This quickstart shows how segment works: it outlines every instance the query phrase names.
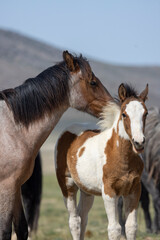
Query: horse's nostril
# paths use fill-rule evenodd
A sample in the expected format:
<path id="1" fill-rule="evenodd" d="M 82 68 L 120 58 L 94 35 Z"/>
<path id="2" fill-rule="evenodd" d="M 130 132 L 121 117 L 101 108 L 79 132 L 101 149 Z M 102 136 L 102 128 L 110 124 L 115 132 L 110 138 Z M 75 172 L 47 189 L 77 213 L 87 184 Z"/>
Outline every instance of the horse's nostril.
<path id="1" fill-rule="evenodd" d="M 134 141 L 134 144 L 138 146 L 140 144 L 136 141 Z"/>

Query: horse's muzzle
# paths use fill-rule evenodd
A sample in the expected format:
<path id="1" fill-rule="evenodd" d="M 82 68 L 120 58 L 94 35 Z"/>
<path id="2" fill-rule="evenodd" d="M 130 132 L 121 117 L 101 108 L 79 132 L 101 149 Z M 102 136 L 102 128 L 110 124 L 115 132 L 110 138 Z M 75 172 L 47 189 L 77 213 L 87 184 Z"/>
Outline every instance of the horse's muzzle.
<path id="1" fill-rule="evenodd" d="M 133 138 L 132 140 L 134 147 L 138 153 L 141 153 L 144 149 L 145 139 L 144 137 L 142 142 L 133 141 L 135 140 Z"/>

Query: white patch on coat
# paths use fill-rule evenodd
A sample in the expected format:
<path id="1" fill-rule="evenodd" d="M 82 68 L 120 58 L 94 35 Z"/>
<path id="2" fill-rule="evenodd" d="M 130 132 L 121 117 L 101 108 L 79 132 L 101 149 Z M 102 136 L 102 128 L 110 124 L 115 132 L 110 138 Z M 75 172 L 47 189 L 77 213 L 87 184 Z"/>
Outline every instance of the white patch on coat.
<path id="1" fill-rule="evenodd" d="M 142 143 L 144 138 L 143 129 L 143 117 L 144 111 L 145 111 L 143 106 L 141 102 L 135 100 L 130 102 L 126 105 L 126 112 L 130 119 L 131 125 L 131 132 L 133 140 L 139 143 Z"/>
<path id="2" fill-rule="evenodd" d="M 108 238 L 111 239 L 120 239 L 121 231 L 121 227 L 118 220 L 118 198 L 120 197 L 110 197 L 110 196 L 105 194 L 104 191 L 104 184 L 102 187 L 102 195 L 104 202 L 104 204 L 106 212 L 108 219 Z"/>
<path id="3" fill-rule="evenodd" d="M 72 124 L 67 127 L 64 128 L 66 129 L 63 129 L 60 135 L 59 135 L 55 145 L 54 155 L 54 159 L 55 169 L 57 169 L 57 150 L 58 142 L 62 135 L 67 131 L 78 136 L 82 134 L 84 131 L 89 129 L 90 130 L 98 129 L 98 125 L 97 127 L 96 123 L 74 123 Z"/>
<path id="4" fill-rule="evenodd" d="M 79 239 L 80 235 L 81 219 L 79 215 L 78 217 L 76 206 L 76 197 L 69 198 L 71 197 L 65 198 L 64 196 L 64 202 L 69 213 L 69 226 L 73 239 Z"/>
<path id="5" fill-rule="evenodd" d="M 96 193 L 101 193 L 102 186 L 103 168 L 103 167 L 107 160 L 106 158 L 105 151 L 106 145 L 109 139 L 111 138 L 112 134 L 112 129 L 109 129 L 97 135 L 86 140 L 85 142 L 78 151 L 77 154 L 77 163 L 76 167 L 79 179 L 80 179 L 80 183 L 85 186 L 88 190 L 98 192 Z M 81 148 L 85 147 L 83 154 L 79 157 L 79 153 Z"/>

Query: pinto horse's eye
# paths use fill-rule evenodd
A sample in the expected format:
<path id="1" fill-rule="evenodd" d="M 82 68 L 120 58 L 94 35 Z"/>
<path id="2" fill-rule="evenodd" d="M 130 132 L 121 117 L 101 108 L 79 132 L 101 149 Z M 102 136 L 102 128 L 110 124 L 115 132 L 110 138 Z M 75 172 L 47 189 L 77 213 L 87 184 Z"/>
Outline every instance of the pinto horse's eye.
<path id="1" fill-rule="evenodd" d="M 91 86 L 96 86 L 97 85 L 96 81 L 92 80 L 90 83 Z"/>
<path id="2" fill-rule="evenodd" d="M 122 113 L 123 118 L 127 117 L 126 116 L 126 114 Z"/>

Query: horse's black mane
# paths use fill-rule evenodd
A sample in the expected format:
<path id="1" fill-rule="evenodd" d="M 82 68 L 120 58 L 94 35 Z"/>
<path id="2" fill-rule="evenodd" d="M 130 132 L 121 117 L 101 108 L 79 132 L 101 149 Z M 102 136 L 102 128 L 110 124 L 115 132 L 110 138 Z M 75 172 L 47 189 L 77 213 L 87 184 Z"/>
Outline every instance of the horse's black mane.
<path id="1" fill-rule="evenodd" d="M 23 84 L 13 89 L 7 89 L 0 92 L 0 100 L 5 100 L 8 106 L 12 110 L 15 120 L 18 124 L 20 122 L 27 126 L 32 122 L 42 117 L 46 113 L 50 113 L 54 108 L 58 108 L 61 104 L 67 100 L 69 93 L 69 84 L 70 72 L 65 62 L 63 61 L 56 65 L 45 70 L 38 75 L 34 78 L 30 78 L 26 80 Z M 83 73 L 88 63 L 80 54 L 80 57 L 76 57 L 74 58 L 78 63 Z"/>

